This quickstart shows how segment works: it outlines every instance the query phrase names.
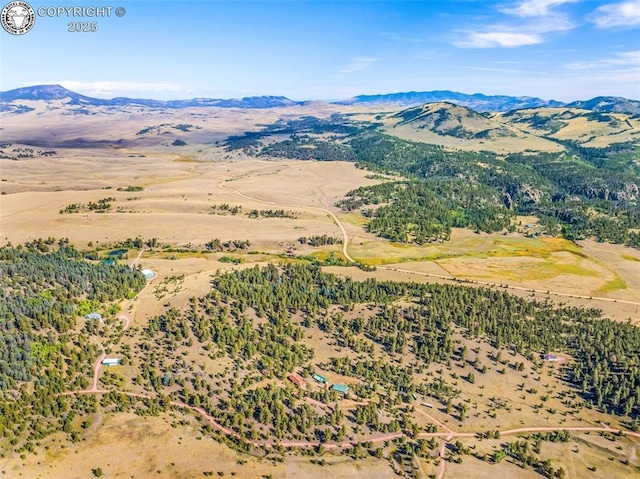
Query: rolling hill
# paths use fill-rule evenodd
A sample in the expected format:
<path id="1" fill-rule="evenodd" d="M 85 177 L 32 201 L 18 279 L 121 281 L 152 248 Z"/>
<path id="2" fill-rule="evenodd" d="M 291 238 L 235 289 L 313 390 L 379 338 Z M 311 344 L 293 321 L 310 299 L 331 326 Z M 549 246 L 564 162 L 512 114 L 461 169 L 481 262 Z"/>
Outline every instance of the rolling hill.
<path id="1" fill-rule="evenodd" d="M 409 108 L 380 119 L 385 133 L 404 139 L 468 150 L 490 150 L 495 152 L 532 150 L 543 151 L 559 151 L 563 148 L 557 143 L 541 137 L 541 135 L 524 131 L 517 125 L 512 125 L 498 117 L 487 113 L 480 113 L 470 108 L 446 102 L 440 102 Z"/>
<path id="2" fill-rule="evenodd" d="M 432 132 L 442 135 L 447 135 L 465 139 L 478 138 L 489 138 L 515 136 L 515 134 L 503 125 L 469 108 L 450 103 L 445 102 L 441 103 L 432 103 L 404 110 L 391 116 L 391 118 L 400 120 L 394 126 L 394 128 L 409 127 L 417 129 L 427 129 Z"/>
<path id="3" fill-rule="evenodd" d="M 143 143 L 166 140 L 178 133 L 172 127 L 165 133 L 157 129 L 164 125 L 190 125 L 195 117 L 201 119 L 210 115 L 204 111 L 195 112 L 189 109 L 212 107 L 228 109 L 232 116 L 244 109 L 251 115 L 261 112 L 267 115 L 260 123 L 290 114 L 283 108 L 294 107 L 302 115 L 322 116 L 340 113 L 342 109 L 357 112 L 349 121 L 345 116 L 341 121 L 351 124 L 351 128 L 362 121 L 374 128 L 376 124 L 386 133 L 404 139 L 472 151 L 489 150 L 500 154 L 521 151 L 562 151 L 567 140 L 591 147 L 600 147 L 640 140 L 640 116 L 634 112 L 640 102 L 614 97 L 601 97 L 571 104 L 582 106 L 552 106 L 559 103 L 528 97 L 469 95 L 449 91 L 400 93 L 389 95 L 360 96 L 344 103 L 297 102 L 281 96 L 246 97 L 241 99 L 216 99 L 200 98 L 164 101 L 121 97 L 110 99 L 100 99 L 76 93 L 58 85 L 40 85 L 0 92 L 0 113 L 13 116 L 19 113 L 26 123 L 32 123 L 27 114 L 42 115 L 64 116 L 66 123 L 58 125 L 66 134 L 77 130 L 71 137 L 73 144 L 85 137 L 88 118 L 92 117 L 91 124 L 104 126 L 106 116 L 126 115 L 127 121 L 136 121 L 136 131 L 148 129 L 151 135 L 142 136 L 119 128 L 113 141 Z M 199 132 L 180 131 L 182 141 L 200 141 L 208 135 L 206 127 Z M 400 103 L 427 101 L 421 105 L 400 109 Z M 497 111 L 509 107 L 534 104 L 543 106 Z M 161 112 L 164 117 L 159 123 L 143 117 L 152 115 L 156 120 Z M 28 143 L 33 144 L 42 134 L 33 134 Z M 27 139 L 8 135 L 14 141 Z M 79 119 L 71 127 L 70 117 Z M 52 146 L 60 146 L 60 135 Z M 451 101 L 433 101 L 442 97 Z M 176 115 L 187 115 L 178 121 Z M 232 124 L 228 132 L 235 134 Z M 46 138 L 44 143 L 49 144 L 52 138 Z M 476 107 L 464 106 L 472 102 Z"/>
<path id="4" fill-rule="evenodd" d="M 405 139 L 465 149 L 500 151 L 504 149 L 515 150 L 559 151 L 563 142 L 570 141 L 589 147 L 603 147 L 613 144 L 640 141 L 640 119 L 638 115 L 590 110 L 567 106 L 530 108 L 495 113 L 480 113 L 470 108 L 445 102 L 427 104 L 402 110 L 385 116 L 381 120 L 386 133 Z M 585 102 L 591 107 L 604 106 L 603 101 Z M 606 103 L 612 108 L 614 103 Z"/>
<path id="5" fill-rule="evenodd" d="M 640 118 L 636 115 L 625 113 L 610 113 L 583 109 L 568 106 L 556 108 L 541 108 L 518 110 L 491 116 L 495 120 L 519 129 L 529 134 L 556 140 L 568 140 L 575 141 L 588 146 L 604 146 L 614 143 L 623 143 L 640 139 Z M 599 102 L 594 102 L 591 106 L 596 106 Z"/>

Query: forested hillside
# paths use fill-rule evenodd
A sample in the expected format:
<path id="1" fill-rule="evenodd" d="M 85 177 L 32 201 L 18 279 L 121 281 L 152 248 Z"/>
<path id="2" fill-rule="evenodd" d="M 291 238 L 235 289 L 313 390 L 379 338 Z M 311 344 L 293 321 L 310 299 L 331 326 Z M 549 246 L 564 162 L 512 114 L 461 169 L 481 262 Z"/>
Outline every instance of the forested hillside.
<path id="1" fill-rule="evenodd" d="M 88 388 L 92 362 L 99 355 L 98 348 L 91 340 L 91 333 L 97 325 L 88 323 L 78 331 L 78 318 L 94 310 L 113 314 L 118 309 L 115 302 L 134 294 L 144 286 L 146 280 L 141 273 L 124 266 L 93 264 L 82 259 L 82 255 L 65 240 L 57 241 L 49 239 L 35 241 L 19 247 L 7 246 L 0 248 L 0 288 L 2 295 L 0 302 L 0 435 L 21 448 L 30 449 L 34 445 L 25 439 L 36 440 L 56 430 L 70 431 L 70 423 L 75 415 L 95 408 L 97 404 L 95 397 L 72 397 L 57 395 L 65 391 Z"/>
<path id="2" fill-rule="evenodd" d="M 386 188 L 391 194 L 375 196 L 380 187 L 361 188 L 349 194 L 354 201 L 342 203 L 348 209 L 374 203 L 391 202 L 372 214 L 374 220 L 380 217 L 396 218 L 396 228 L 404 232 L 408 241 L 415 241 L 416 236 L 411 234 L 414 223 L 406 220 L 417 213 L 423 223 L 439 223 L 432 208 L 420 208 L 420 203 L 433 192 L 442 203 L 449 201 L 450 226 L 460 225 L 486 231 L 498 231 L 510 225 L 505 219 L 520 214 L 538 216 L 548 235 L 560 234 L 569 239 L 595 238 L 599 240 L 640 247 L 640 234 L 633 230 L 640 227 L 640 180 L 635 161 L 637 154 L 632 145 L 620 145 L 604 149 L 586 148 L 570 145 L 569 152 L 560 154 L 512 154 L 503 159 L 491 153 L 453 152 L 431 145 L 409 142 L 378 134 L 368 133 L 351 140 L 350 145 L 359 161 L 365 166 L 405 174 L 409 179 L 398 184 L 402 188 L 411 188 L 413 201 L 403 203 L 395 199 L 397 188 Z M 376 221 L 370 223 L 371 230 L 380 234 Z"/>
<path id="3" fill-rule="evenodd" d="M 339 204 L 346 210 L 358 209 L 369 218 L 368 228 L 371 232 L 394 241 L 422 243 L 448 239 L 451 227 L 463 227 L 489 232 L 513 229 L 516 215 L 537 215 L 546 234 L 574 240 L 593 237 L 597 240 L 640 247 L 640 154 L 632 142 L 613 144 L 604 148 L 586 147 L 575 141 L 556 140 L 566 151 L 558 153 L 540 153 L 530 152 L 499 155 L 489 152 L 458 151 L 428 144 L 409 141 L 377 132 L 376 125 L 349 122 L 345 117 L 335 116 L 325 120 L 314 118 L 268 125 L 262 132 L 229 138 L 228 149 L 243 147 L 247 153 L 261 156 L 328 161 L 340 160 L 353 161 L 364 168 L 403 175 L 404 179 L 391 183 L 354 190 Z M 290 139 L 264 143 L 260 142 L 275 133 L 290 135 Z"/>
<path id="4" fill-rule="evenodd" d="M 412 439 L 421 431 L 409 406 L 413 393 L 431 398 L 462 422 L 468 410 L 465 388 L 441 371 L 455 361 L 465 361 L 468 340 L 489 343 L 494 364 L 509 364 L 512 371 L 502 370 L 501 374 L 525 374 L 519 356 L 538 363 L 543 352 L 560 351 L 575 358 L 560 371 L 560 378 L 581 398 L 562 402 L 573 413 L 586 406 L 629 417 L 636 425 L 640 406 L 640 368 L 636 352 L 640 346 L 640 329 L 630 324 L 617 323 L 600 317 L 600 311 L 569 307 L 555 308 L 551 304 L 522 299 L 501 291 L 452 285 L 368 281 L 360 282 L 323 273 L 319 267 L 302 264 L 250 268 L 217 275 L 212 282 L 212 291 L 202 298 L 193 298 L 185 311 L 171 309 L 150 321 L 134 354 L 143 357 L 135 383 L 164 397 L 170 395 L 187 404 L 202 408 L 241 441 L 267 441 L 271 436 L 283 441 L 342 441 L 356 431 L 367 434 L 402 432 Z M 297 372 L 311 383 L 310 376 L 325 370 L 342 376 L 349 382 L 356 396 L 372 403 L 358 407 L 351 416 L 341 413 L 337 393 L 322 386 L 298 389 L 286 380 L 290 373 Z M 182 358 L 195 348 L 228 367 L 219 374 L 195 371 Z M 350 352 L 333 355 L 321 363 L 308 338 L 316 334 Z M 473 382 L 488 371 L 477 354 L 466 381 Z M 514 357 L 516 362 L 500 359 L 504 353 Z M 353 315 L 353 310 L 368 312 Z"/>

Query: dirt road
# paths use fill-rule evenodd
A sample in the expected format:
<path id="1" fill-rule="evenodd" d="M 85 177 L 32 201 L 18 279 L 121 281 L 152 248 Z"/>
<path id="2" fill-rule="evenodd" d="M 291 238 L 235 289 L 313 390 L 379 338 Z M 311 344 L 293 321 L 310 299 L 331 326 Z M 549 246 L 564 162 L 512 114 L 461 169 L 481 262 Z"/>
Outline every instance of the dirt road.
<path id="1" fill-rule="evenodd" d="M 342 253 L 349 262 L 357 262 L 348 254 L 348 234 L 343 225 L 334 213 L 328 209 L 319 207 L 309 206 L 292 205 L 264 200 L 244 194 L 238 190 L 225 185 L 225 183 L 234 177 L 228 177 L 220 183 L 220 188 L 229 190 L 246 199 L 269 205 L 297 209 L 319 211 L 328 214 L 341 231 L 343 238 L 343 244 Z"/>
<path id="2" fill-rule="evenodd" d="M 445 280 L 484 286 L 496 287 L 506 289 L 546 294 L 554 296 L 601 301 L 616 303 L 620 303 L 640 306 L 640 302 L 625 300 L 583 295 L 530 288 L 499 283 L 463 279 L 452 276 L 448 276 L 429 273 L 420 272 L 399 268 L 382 266 L 378 266 L 378 269 L 405 273 Z"/>

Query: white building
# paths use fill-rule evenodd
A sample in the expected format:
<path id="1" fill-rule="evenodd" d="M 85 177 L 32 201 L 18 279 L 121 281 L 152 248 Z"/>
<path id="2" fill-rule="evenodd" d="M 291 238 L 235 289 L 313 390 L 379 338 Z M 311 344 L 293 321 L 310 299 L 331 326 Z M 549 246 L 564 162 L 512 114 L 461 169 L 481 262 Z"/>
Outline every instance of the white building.
<path id="1" fill-rule="evenodd" d="M 143 269 L 141 272 L 143 273 L 147 280 L 153 279 L 156 275 L 152 270 L 148 269 Z"/>

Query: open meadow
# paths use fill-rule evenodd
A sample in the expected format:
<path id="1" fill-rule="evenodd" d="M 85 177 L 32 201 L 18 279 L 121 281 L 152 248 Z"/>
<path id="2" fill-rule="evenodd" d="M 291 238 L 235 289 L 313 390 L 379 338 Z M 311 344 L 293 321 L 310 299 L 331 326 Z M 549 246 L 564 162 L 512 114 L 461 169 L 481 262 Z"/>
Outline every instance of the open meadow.
<path id="1" fill-rule="evenodd" d="M 296 254 L 313 253 L 316 249 L 298 244 L 297 239 L 324 234 L 342 239 L 340 230 L 326 210 L 334 211 L 349 234 L 348 252 L 352 257 L 365 263 L 470 280 L 512 285 L 539 290 L 640 302 L 640 280 L 637 271 L 640 254 L 631 248 L 587 240 L 577 243 L 550 237 L 527 237 L 524 227 L 509 235 L 476 233 L 460 229 L 454 230 L 451 241 L 420 246 L 395 243 L 365 232 L 362 216 L 342 212 L 334 206 L 347 192 L 360 186 L 379 183 L 380 179 L 368 179 L 368 171 L 355 168 L 352 163 L 307 161 L 259 160 L 239 157 L 230 162 L 222 146 L 202 145 L 203 158 L 197 153 L 186 155 L 166 149 L 159 151 L 133 150 L 126 148 L 64 149 L 55 157 L 30 158 L 3 162 L 0 204 L 1 208 L 2 240 L 16 244 L 42 237 L 67 238 L 78 247 L 112 245 L 130 238 L 157 238 L 160 243 L 176 247 L 201 248 L 214 237 L 223 240 L 249 240 L 252 246 L 240 256 L 249 263 L 276 258 L 294 247 Z M 69 205 L 95 202 L 112 197 L 109 210 L 63 212 Z M 200 254 L 205 270 L 213 271 L 220 266 L 212 255 Z M 285 217 L 250 216 L 251 211 L 285 210 Z M 181 274 L 180 261 L 173 260 L 168 272 L 161 266 L 158 274 Z M 171 256 L 146 251 L 142 257 L 151 261 Z M 635 308 L 624 306 L 620 319 L 634 316 Z M 235 213 L 219 209 L 221 205 L 239 208 Z M 247 255 L 248 251 L 268 253 L 267 257 Z M 342 246 L 336 245 L 332 248 L 338 256 Z"/>

